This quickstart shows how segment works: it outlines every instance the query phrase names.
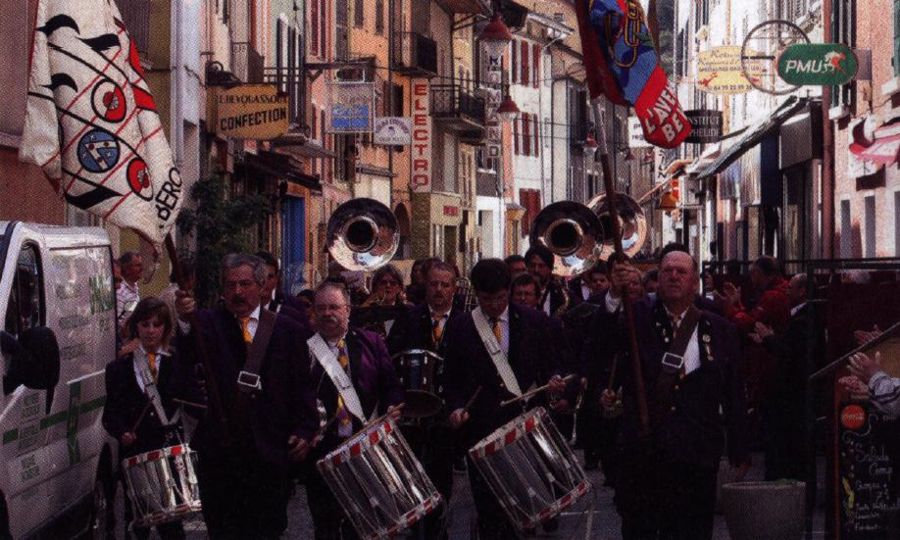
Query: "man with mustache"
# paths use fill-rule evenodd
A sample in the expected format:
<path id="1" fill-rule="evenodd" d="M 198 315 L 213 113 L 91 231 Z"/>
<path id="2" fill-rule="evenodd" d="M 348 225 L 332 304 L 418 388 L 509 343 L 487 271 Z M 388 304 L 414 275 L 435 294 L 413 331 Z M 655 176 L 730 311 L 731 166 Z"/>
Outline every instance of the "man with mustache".
<path id="1" fill-rule="evenodd" d="M 444 338 L 465 314 L 453 305 L 456 289 L 456 272 L 454 267 L 442 261 L 431 262 L 426 274 L 425 287 L 425 303 L 412 308 L 405 317 L 394 325 L 388 337 L 388 348 L 392 355 L 405 351 L 416 349 L 432 351 L 444 359 L 448 343 Z M 455 439 L 449 428 L 446 410 L 442 410 L 434 417 L 422 420 L 418 433 L 408 433 L 407 438 L 422 462 L 427 474 L 446 501 L 451 499 L 453 483 L 453 467 Z M 425 519 L 425 538 L 438 538 L 447 536 L 443 522 L 446 517 L 432 514 Z M 443 376 L 443 361 L 438 366 L 435 389 L 442 394 Z"/>
<path id="2" fill-rule="evenodd" d="M 621 291 L 607 298 L 607 313 L 617 316 L 596 318 L 591 329 L 592 345 L 583 347 L 586 363 L 607 373 L 616 357 L 620 358 L 613 388 L 623 387 L 623 410 L 617 444 L 615 475 L 615 504 L 622 518 L 622 535 L 625 540 L 661 537 L 665 538 L 711 539 L 718 464 L 725 450 L 739 481 L 749 466 L 743 380 L 740 369 L 740 339 L 734 326 L 721 317 L 695 306 L 700 277 L 696 262 L 687 252 L 674 250 L 664 254 L 659 267 L 659 287 L 655 298 L 644 296 L 633 305 L 633 318 L 649 415 L 648 434 L 641 431 L 626 322 L 619 309 Z M 633 269 L 624 263 L 613 269 L 614 292 L 627 287 L 625 278 Z M 602 390 L 602 407 L 612 409 L 615 398 L 613 392 Z"/>
<path id="3" fill-rule="evenodd" d="M 287 472 L 290 464 L 305 459 L 308 449 L 305 442 L 311 440 L 318 416 L 309 378 L 308 364 L 297 360 L 296 351 L 303 349 L 310 332 L 287 317 L 277 315 L 259 306 L 267 270 L 262 260 L 252 255 L 230 253 L 222 262 L 222 307 L 198 310 L 190 292 L 176 291 L 179 328 L 177 347 L 183 357 L 195 364 L 204 364 L 203 353 L 212 371 L 204 373 L 198 386 L 210 388 L 213 381 L 218 399 L 209 399 L 207 415 L 201 419 L 191 444 L 198 453 L 198 478 L 202 495 L 204 517 L 210 538 L 278 538 L 287 527 L 286 507 L 292 488 Z M 194 401 L 206 401 L 206 394 L 195 396 Z"/>
<path id="4" fill-rule="evenodd" d="M 326 280 L 316 290 L 313 309 L 316 332 L 299 351 L 308 351 L 302 361 L 309 366 L 316 397 L 330 422 L 310 460 L 311 464 L 339 446 L 372 419 L 381 414 L 390 414 L 399 419 L 405 393 L 395 372 L 386 346 L 381 336 L 373 332 L 349 327 L 351 305 L 348 291 L 339 285 Z M 308 472 L 306 484 L 308 506 L 313 519 L 316 540 L 357 538 L 356 533 L 318 470 Z"/>

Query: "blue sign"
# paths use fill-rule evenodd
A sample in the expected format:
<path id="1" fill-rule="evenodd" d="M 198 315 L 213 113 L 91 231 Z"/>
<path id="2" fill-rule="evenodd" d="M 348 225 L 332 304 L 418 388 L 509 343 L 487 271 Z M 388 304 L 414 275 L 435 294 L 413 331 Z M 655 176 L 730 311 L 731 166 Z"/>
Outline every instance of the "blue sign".
<path id="1" fill-rule="evenodd" d="M 332 131 L 350 132 L 361 131 L 371 131 L 371 123 L 372 119 L 370 111 L 370 107 L 368 103 L 350 105 L 342 104 L 333 104 L 331 110 L 331 127 Z"/>

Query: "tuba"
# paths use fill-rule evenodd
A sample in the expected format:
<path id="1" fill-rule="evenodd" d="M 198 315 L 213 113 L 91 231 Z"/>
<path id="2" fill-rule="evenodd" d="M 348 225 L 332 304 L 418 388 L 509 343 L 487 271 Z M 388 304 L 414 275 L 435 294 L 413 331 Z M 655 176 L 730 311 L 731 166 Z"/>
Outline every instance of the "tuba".
<path id="1" fill-rule="evenodd" d="M 397 220 L 389 208 L 376 200 L 365 198 L 356 198 L 342 204 L 332 213 L 327 225 L 327 248 L 332 257 L 345 269 L 353 271 L 373 271 L 386 264 L 392 259 L 399 246 L 399 233 Z"/>
<path id="2" fill-rule="evenodd" d="M 600 260 L 607 260 L 614 252 L 614 240 L 611 235 L 612 229 L 608 204 L 605 194 L 601 194 L 585 205 L 572 201 L 563 201 L 551 204 L 541 211 L 535 218 L 530 235 L 530 243 L 543 245 L 554 253 L 554 274 L 563 277 L 571 277 L 586 271 Z M 633 198 L 617 193 L 617 206 L 622 234 L 622 243 L 625 254 L 632 257 L 639 252 L 647 238 L 647 224 L 643 211 Z"/>

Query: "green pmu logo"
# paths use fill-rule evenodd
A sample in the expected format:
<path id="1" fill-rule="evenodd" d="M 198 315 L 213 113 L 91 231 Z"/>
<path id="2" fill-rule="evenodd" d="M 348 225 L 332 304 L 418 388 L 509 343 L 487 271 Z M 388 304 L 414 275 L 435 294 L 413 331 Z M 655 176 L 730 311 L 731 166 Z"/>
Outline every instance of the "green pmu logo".
<path id="1" fill-rule="evenodd" d="M 845 84 L 854 78 L 858 69 L 858 61 L 853 51 L 843 44 L 798 44 L 787 48 L 778 59 L 778 74 L 785 82 L 799 86 L 806 85 L 840 85 Z"/>

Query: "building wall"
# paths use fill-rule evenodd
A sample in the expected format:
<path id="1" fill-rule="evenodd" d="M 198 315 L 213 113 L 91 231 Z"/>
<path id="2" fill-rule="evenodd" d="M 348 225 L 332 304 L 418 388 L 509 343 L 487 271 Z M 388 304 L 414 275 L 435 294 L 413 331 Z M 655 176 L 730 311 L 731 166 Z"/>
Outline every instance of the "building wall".
<path id="1" fill-rule="evenodd" d="M 894 3 L 889 0 L 871 0 L 864 5 L 858 2 L 856 12 L 856 48 L 872 50 L 872 82 L 858 81 L 856 85 L 856 106 L 850 117 L 834 122 L 835 130 L 835 256 L 861 257 L 873 254 L 878 257 L 898 256 L 898 217 L 900 209 L 900 169 L 896 163 L 884 168 L 883 176 L 869 179 L 850 177 L 848 169 L 849 147 L 853 122 L 873 114 L 877 119 L 878 125 L 900 114 L 900 100 L 885 93 L 884 85 L 895 80 L 892 63 L 898 60 L 893 58 L 894 30 L 892 17 L 885 15 L 894 13 Z M 866 210 L 867 200 L 874 196 L 874 212 Z M 844 222 L 849 203 L 849 222 Z M 874 215 L 874 226 L 866 221 Z M 875 242 L 874 249 L 870 241 L 873 237 Z"/>

